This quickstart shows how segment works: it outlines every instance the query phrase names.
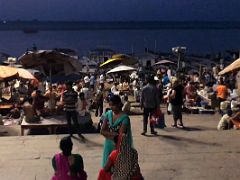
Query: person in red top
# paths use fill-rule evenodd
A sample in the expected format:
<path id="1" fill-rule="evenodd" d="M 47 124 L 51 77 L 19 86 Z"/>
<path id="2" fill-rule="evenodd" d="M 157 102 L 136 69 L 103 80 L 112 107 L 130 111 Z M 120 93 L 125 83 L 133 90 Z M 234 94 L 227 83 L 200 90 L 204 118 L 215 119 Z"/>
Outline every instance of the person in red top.
<path id="1" fill-rule="evenodd" d="M 144 179 L 141 173 L 140 168 L 138 162 L 138 154 L 136 150 L 130 146 L 128 145 L 126 135 L 122 135 L 116 136 L 114 137 L 114 141 L 117 146 L 117 149 L 113 150 L 109 156 L 108 160 L 106 164 L 103 169 L 101 169 L 98 176 L 98 180 L 104 180 L 121 179 L 142 180 Z"/>

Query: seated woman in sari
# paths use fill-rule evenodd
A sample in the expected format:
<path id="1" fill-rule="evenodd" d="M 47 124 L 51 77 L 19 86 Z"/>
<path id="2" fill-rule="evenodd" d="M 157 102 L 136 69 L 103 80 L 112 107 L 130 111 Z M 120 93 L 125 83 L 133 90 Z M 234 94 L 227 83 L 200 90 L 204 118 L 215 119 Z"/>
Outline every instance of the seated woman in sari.
<path id="1" fill-rule="evenodd" d="M 54 169 L 55 173 L 55 174 L 52 178 L 52 180 L 85 180 L 87 179 L 87 175 L 84 169 L 83 159 L 82 159 L 81 155 L 77 154 L 73 154 L 71 153 L 73 144 L 70 137 L 65 137 L 61 139 L 60 144 L 60 148 L 62 151 L 62 153 L 59 153 L 54 156 L 52 160 L 52 165 Z"/>
<path id="2" fill-rule="evenodd" d="M 127 134 L 127 139 L 130 146 L 132 146 L 132 137 L 130 120 L 128 116 L 122 111 L 122 105 L 120 97 L 118 95 L 114 95 L 110 98 L 109 105 L 111 109 L 105 114 L 105 118 L 100 132 L 106 139 L 105 138 L 104 149 L 103 154 L 102 167 L 104 167 L 107 161 L 110 154 L 115 148 L 115 146 L 113 140 L 114 136 L 123 133 Z"/>
<path id="3" fill-rule="evenodd" d="M 114 137 L 114 141 L 117 145 L 117 149 L 112 151 L 104 168 L 100 170 L 98 177 L 98 180 L 116 180 L 114 179 L 121 180 L 128 180 L 126 179 L 133 180 L 143 180 L 143 179 L 138 162 L 138 154 L 136 150 L 129 145 L 126 135 L 120 135 Z"/>

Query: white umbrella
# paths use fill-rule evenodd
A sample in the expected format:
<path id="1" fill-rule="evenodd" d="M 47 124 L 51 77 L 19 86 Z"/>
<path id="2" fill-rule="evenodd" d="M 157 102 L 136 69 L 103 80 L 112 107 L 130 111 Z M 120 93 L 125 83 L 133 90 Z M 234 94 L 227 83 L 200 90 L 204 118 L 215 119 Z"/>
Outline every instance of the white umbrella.
<path id="1" fill-rule="evenodd" d="M 159 65 L 168 64 L 177 64 L 172 61 L 168 60 L 160 60 L 159 62 L 155 63 L 155 65 Z"/>
<path id="2" fill-rule="evenodd" d="M 107 72 L 107 74 L 112 73 L 120 72 L 127 71 L 133 71 L 137 69 L 134 68 L 129 66 L 123 65 L 119 65 L 121 66 L 118 66 Z"/>

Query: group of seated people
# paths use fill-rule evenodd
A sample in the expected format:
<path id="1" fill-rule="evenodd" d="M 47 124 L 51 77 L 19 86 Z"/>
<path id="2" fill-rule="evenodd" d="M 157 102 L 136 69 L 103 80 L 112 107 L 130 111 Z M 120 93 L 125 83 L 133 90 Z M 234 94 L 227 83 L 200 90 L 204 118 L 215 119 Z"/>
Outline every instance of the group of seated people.
<path id="1" fill-rule="evenodd" d="M 17 90 L 14 90 L 12 94 L 13 97 L 19 97 L 17 101 L 14 102 L 14 106 L 7 115 L 6 118 L 11 118 L 15 119 L 20 118 L 21 112 L 22 109 L 23 111 L 24 117 L 26 122 L 35 122 L 40 120 L 40 117 L 44 117 L 57 114 L 61 114 L 63 111 L 63 101 L 62 97 L 63 93 L 57 91 L 57 87 L 55 86 L 49 86 L 48 90 L 43 94 L 42 91 L 36 88 L 34 90 L 29 97 L 25 94 L 26 95 L 20 96 L 20 98 Z M 79 93 L 79 96 L 77 106 L 77 110 L 79 114 L 79 116 L 89 116 L 88 110 L 87 105 L 88 107 L 87 99 L 86 101 L 84 93 Z"/>

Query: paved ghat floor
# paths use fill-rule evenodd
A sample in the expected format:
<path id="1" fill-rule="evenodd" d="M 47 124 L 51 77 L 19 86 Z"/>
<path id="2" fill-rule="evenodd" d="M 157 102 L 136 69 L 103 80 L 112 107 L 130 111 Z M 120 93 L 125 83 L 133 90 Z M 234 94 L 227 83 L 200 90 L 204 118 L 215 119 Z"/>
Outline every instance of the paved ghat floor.
<path id="1" fill-rule="evenodd" d="M 217 132 L 216 128 L 219 118 L 217 114 L 213 115 L 184 115 L 184 121 L 187 128 L 184 130 L 171 128 L 172 117 L 165 114 L 167 128 L 163 130 L 158 130 L 158 136 L 141 136 L 142 126 L 142 116 L 131 116 L 132 129 L 133 133 L 134 145 L 139 153 L 139 160 L 142 172 L 146 180 L 190 180 L 199 179 L 218 180 L 223 179 L 236 180 L 240 179 L 240 171 L 238 170 L 240 166 L 240 146 L 239 139 L 240 131 L 233 130 Z M 40 135 L 38 136 L 22 136 L 0 137 L 0 180 L 49 180 L 53 173 L 51 165 L 51 159 L 54 154 L 59 151 L 58 146 L 60 138 L 65 135 Z M 85 143 L 81 142 L 77 139 L 73 139 L 74 145 L 73 153 L 81 153 L 84 159 L 85 169 L 87 171 L 89 180 L 96 180 L 101 161 L 103 144 L 104 138 L 98 134 L 86 134 L 87 141 Z"/>

